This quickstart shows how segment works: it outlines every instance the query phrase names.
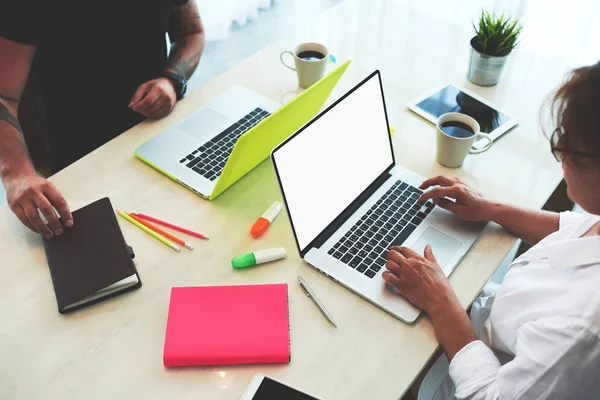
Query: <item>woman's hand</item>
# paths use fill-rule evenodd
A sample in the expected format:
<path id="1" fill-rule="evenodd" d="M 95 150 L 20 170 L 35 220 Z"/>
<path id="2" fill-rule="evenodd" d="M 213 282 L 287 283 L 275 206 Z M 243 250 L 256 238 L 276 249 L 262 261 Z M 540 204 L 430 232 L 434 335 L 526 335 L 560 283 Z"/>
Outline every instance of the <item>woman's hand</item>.
<path id="1" fill-rule="evenodd" d="M 421 184 L 420 188 L 424 190 L 434 186 L 435 187 L 425 192 L 418 201 L 423 202 L 432 199 L 433 203 L 453 213 L 460 218 L 467 221 L 477 221 L 490 220 L 492 204 L 489 200 L 485 199 L 480 193 L 457 178 L 452 178 L 444 176 L 439 176 L 426 180 Z"/>
<path id="2" fill-rule="evenodd" d="M 387 271 L 383 273 L 383 278 L 386 282 L 394 287 L 407 299 L 414 305 L 430 314 L 435 312 L 437 308 L 442 307 L 455 297 L 453 290 L 449 282 L 434 256 L 431 247 L 427 244 L 423 257 L 411 249 L 404 247 L 393 246 L 388 254 L 388 260 L 386 264 Z"/>
<path id="3" fill-rule="evenodd" d="M 388 259 L 386 266 L 389 271 L 383 272 L 383 277 L 386 282 L 399 290 L 401 294 L 417 307 L 425 311 L 428 315 L 440 344 L 450 360 L 463 348 L 471 342 L 478 339 L 468 316 L 461 305 L 444 273 L 436 261 L 430 246 L 426 245 L 423 257 L 407 247 L 393 247 L 388 254 Z"/>

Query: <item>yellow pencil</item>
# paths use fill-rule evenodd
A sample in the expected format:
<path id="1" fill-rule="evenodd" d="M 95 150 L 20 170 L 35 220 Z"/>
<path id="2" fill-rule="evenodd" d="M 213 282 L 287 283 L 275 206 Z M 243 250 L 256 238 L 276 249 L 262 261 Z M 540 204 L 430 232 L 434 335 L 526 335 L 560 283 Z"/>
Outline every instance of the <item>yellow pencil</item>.
<path id="1" fill-rule="evenodd" d="M 159 234 L 150 229 L 132 218 L 124 212 L 116 210 L 119 215 L 136 226 L 152 236 L 164 244 L 168 246 L 174 250 L 178 252 L 180 251 L 180 247 L 179 247 L 168 240 Z"/>

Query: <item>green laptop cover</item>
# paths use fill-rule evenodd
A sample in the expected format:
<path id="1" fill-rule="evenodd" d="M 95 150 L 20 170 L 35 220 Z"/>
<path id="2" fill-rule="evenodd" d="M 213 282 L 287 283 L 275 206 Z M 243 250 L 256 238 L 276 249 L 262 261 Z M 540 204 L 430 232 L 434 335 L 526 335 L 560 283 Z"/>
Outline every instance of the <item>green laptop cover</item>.
<path id="1" fill-rule="evenodd" d="M 351 61 L 348 60 L 288 103 L 277 110 L 269 117 L 262 121 L 238 139 L 234 147 L 226 165 L 209 198 L 211 201 L 267 158 L 275 147 L 300 128 L 317 114 L 347 68 Z"/>

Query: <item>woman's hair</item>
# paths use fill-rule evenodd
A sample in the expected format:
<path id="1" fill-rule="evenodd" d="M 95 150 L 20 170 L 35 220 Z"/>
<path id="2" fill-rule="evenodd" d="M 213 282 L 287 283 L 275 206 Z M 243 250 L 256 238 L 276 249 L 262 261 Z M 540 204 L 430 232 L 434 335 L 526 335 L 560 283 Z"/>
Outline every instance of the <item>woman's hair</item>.
<path id="1" fill-rule="evenodd" d="M 572 71 L 565 82 L 550 100 L 550 115 L 554 125 L 554 129 L 551 133 L 552 145 L 563 150 L 567 156 L 570 151 L 581 151 L 591 154 L 596 154 L 600 162 L 600 62 L 593 65 L 579 68 Z"/>

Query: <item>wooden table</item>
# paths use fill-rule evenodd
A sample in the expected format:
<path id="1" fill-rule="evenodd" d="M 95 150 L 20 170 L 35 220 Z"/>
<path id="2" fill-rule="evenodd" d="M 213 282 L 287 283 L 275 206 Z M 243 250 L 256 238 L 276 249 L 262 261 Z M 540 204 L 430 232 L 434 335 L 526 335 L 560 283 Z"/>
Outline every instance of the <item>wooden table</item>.
<path id="1" fill-rule="evenodd" d="M 211 203 L 202 199 L 133 158 L 133 149 L 234 85 L 240 84 L 283 104 L 298 94 L 295 75 L 279 64 L 279 53 L 304 40 L 325 42 L 339 60 L 354 60 L 331 97 L 329 103 L 377 68 L 381 70 L 390 120 L 397 129 L 394 142 L 397 162 L 426 177 L 438 174 L 456 175 L 492 198 L 540 208 L 561 179 L 561 170 L 548 151 L 548 142 L 538 131 L 538 112 L 544 96 L 558 83 L 568 64 L 526 50 L 513 52 L 499 86 L 481 89 L 465 80 L 468 57 L 469 25 L 460 26 L 406 3 L 390 0 L 348 0 L 313 22 L 311 26 L 295 31 L 189 95 L 167 118 L 138 125 L 51 178 L 75 209 L 107 195 L 118 209 L 141 211 L 195 228 L 211 236 L 211 241 L 195 241 L 196 249 L 177 254 L 125 221 L 119 220 L 127 242 L 136 249 L 136 264 L 144 284 L 141 289 L 67 316 L 59 315 L 40 238 L 24 229 L 6 206 L 0 212 L 0 399 L 238 399 L 254 374 L 260 371 L 324 399 L 399 399 L 439 347 L 428 319 L 422 317 L 413 325 L 404 324 L 303 264 L 297 253 L 287 216 L 282 214 L 263 237 L 255 241 L 248 232 L 253 221 L 280 195 L 270 161 L 265 162 Z M 161 363 L 170 288 L 174 286 L 271 283 L 286 281 L 289 285 L 292 360 L 291 364 L 174 369 L 165 369 Z M 520 126 L 495 143 L 489 152 L 468 158 L 462 169 L 446 169 L 435 162 L 434 127 L 404 109 L 407 100 L 448 81 L 476 92 L 510 112 L 520 121 Z M 450 278 L 462 304 L 467 308 L 516 240 L 497 225 L 490 224 Z M 282 246 L 290 253 L 286 260 L 243 271 L 234 271 L 229 263 L 232 256 L 253 250 Z M 295 279 L 299 273 L 308 281 L 335 318 L 340 328 L 334 329 L 304 295 Z"/>

